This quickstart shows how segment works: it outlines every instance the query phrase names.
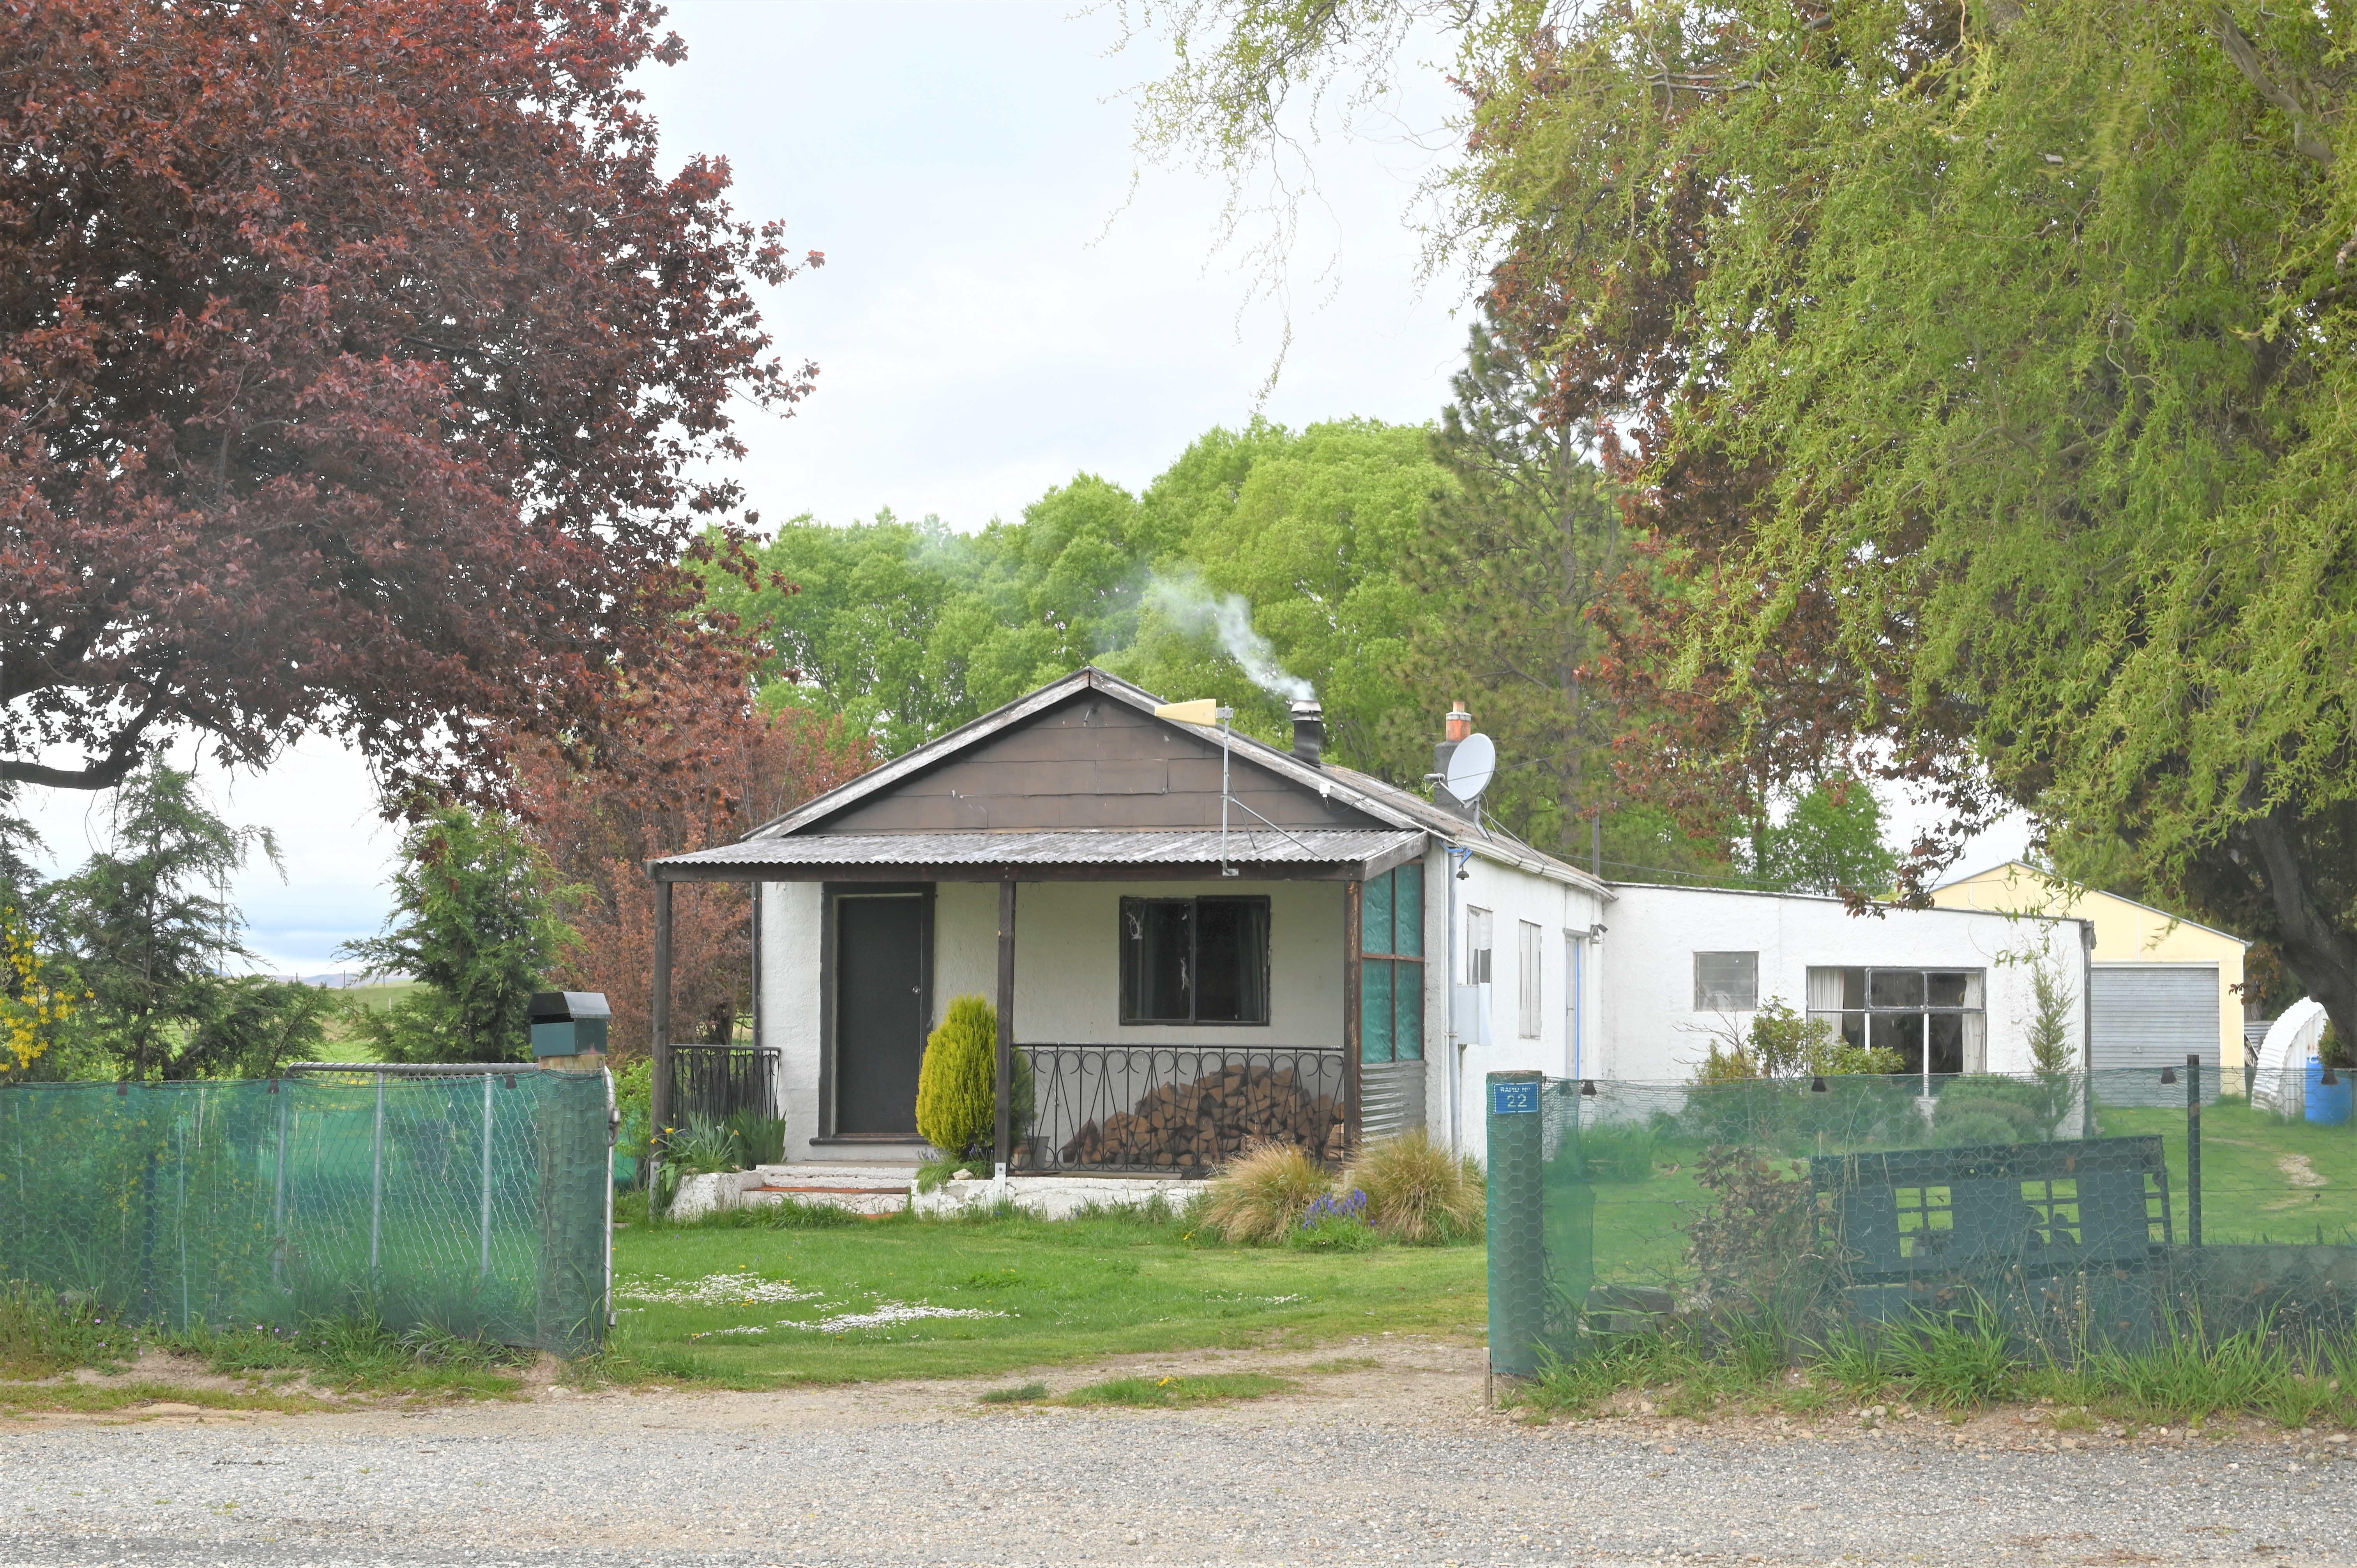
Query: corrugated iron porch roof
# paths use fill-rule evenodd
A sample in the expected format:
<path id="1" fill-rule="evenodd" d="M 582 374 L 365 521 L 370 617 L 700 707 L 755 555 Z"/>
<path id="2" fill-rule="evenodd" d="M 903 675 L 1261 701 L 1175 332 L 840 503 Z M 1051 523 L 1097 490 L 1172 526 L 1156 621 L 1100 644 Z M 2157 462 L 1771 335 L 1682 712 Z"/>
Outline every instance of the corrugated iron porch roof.
<path id="1" fill-rule="evenodd" d="M 1135 879 L 1141 873 L 1201 873 L 1228 864 L 1245 876 L 1270 879 L 1364 880 L 1422 855 L 1427 835 L 1422 831 L 1346 829 L 1268 829 L 1256 826 L 1252 830 L 1091 830 L 883 833 L 807 833 L 748 839 L 650 863 L 658 881 L 947 880 L 996 880 L 1018 871 L 1022 880 Z"/>

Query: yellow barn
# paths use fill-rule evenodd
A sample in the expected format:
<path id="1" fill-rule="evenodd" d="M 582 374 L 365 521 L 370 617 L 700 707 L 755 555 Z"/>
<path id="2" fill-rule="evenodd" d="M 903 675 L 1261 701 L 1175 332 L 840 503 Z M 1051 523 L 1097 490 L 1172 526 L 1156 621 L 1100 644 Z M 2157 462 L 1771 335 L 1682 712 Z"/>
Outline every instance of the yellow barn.
<path id="1" fill-rule="evenodd" d="M 2222 1090 L 2242 1093 L 2245 1011 L 2240 992 L 2247 942 L 2230 934 L 2135 900 L 2058 878 L 2017 859 L 1945 883 L 1932 891 L 1933 903 L 1945 908 L 2091 920 L 2096 940 L 2089 980 L 2093 1066 L 2104 1069 L 2178 1065 L 2191 1052 L 2224 1070 Z"/>

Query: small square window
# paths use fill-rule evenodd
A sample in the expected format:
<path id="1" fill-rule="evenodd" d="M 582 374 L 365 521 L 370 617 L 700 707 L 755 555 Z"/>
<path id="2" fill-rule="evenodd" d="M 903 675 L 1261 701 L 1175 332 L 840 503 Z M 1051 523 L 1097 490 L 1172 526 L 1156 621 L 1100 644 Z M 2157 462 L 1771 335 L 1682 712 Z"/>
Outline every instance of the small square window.
<path id="1" fill-rule="evenodd" d="M 1695 1010 L 1725 1012 L 1755 1010 L 1758 1004 L 1758 954 L 1756 950 L 1737 952 L 1695 952 Z"/>

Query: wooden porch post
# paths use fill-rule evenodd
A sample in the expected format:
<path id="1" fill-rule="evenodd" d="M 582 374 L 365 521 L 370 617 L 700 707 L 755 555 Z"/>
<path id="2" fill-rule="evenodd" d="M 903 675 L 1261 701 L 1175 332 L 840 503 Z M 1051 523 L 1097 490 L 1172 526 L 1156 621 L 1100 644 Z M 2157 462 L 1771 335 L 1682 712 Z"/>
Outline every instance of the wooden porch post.
<path id="1" fill-rule="evenodd" d="M 1363 883 L 1354 880 L 1345 884 L 1345 951 L 1343 982 L 1345 1092 L 1347 1103 L 1346 1154 L 1358 1149 L 1361 1139 L 1361 950 L 1363 944 Z"/>
<path id="2" fill-rule="evenodd" d="M 1003 1181 L 1008 1169 L 1011 1149 L 1011 1091 L 1014 1066 L 1017 885 L 1011 877 L 1001 881 L 999 890 L 997 997 L 997 1048 L 996 1074 L 996 1177 Z"/>
<path id="3" fill-rule="evenodd" d="M 673 972 L 672 943 L 673 883 L 658 874 L 655 887 L 654 972 L 651 1004 L 651 1058 L 652 1064 L 648 1185 L 651 1207 L 656 1191 L 652 1166 L 665 1146 L 665 1132 L 671 1116 L 672 1050 L 669 1037 Z"/>

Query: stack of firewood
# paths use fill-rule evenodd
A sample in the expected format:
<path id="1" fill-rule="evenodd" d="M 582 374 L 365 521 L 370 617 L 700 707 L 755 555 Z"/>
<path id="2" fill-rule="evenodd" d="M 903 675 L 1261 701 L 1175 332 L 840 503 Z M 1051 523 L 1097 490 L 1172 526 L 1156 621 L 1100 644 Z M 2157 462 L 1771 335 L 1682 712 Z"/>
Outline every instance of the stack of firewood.
<path id="1" fill-rule="evenodd" d="M 1235 1155 L 1247 1142 L 1265 1140 L 1296 1144 L 1326 1159 L 1340 1159 L 1347 1151 L 1347 1106 L 1340 1098 L 1313 1094 L 1298 1082 L 1293 1068 L 1231 1067 L 1205 1074 L 1189 1084 L 1161 1086 L 1139 1099 L 1132 1111 L 1085 1122 L 1060 1151 L 1064 1165 L 1148 1166 L 1197 1169 L 1212 1166 Z"/>

